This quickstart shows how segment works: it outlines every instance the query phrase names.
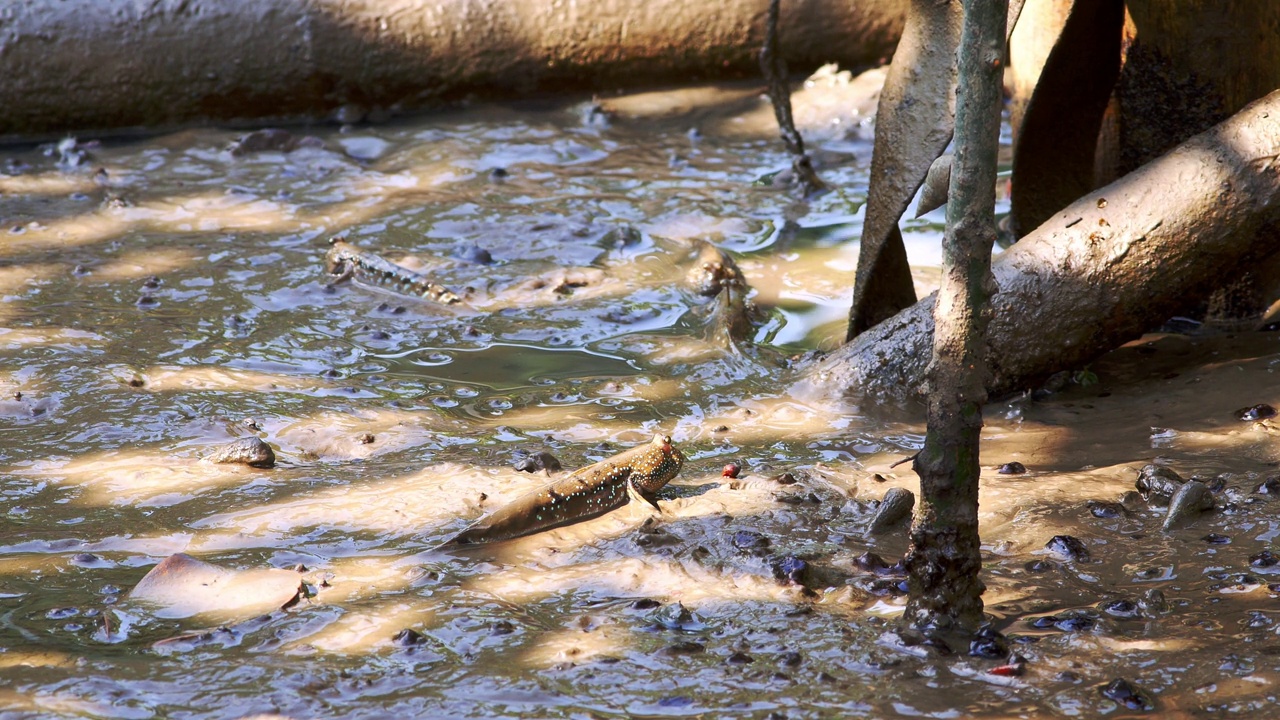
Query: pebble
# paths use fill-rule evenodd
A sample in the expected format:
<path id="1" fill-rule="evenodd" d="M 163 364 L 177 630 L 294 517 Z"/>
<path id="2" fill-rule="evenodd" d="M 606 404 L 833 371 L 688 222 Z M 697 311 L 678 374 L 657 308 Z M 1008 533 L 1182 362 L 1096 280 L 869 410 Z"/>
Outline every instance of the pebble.
<path id="1" fill-rule="evenodd" d="M 1100 693 L 1107 698 L 1130 710 L 1149 711 L 1155 709 L 1155 703 L 1145 691 L 1122 678 L 1118 678 L 1099 688 Z"/>
<path id="2" fill-rule="evenodd" d="M 1070 535 L 1056 535 L 1047 542 L 1045 547 L 1052 552 L 1066 559 L 1077 561 L 1088 561 L 1091 556 L 1089 551 L 1082 541 Z"/>
<path id="3" fill-rule="evenodd" d="M 391 640 L 395 645 L 403 647 L 411 647 L 423 644 L 426 638 L 420 633 L 412 629 L 403 629 L 396 634 Z"/>
<path id="4" fill-rule="evenodd" d="M 1271 418 L 1276 416 L 1277 412 L 1275 408 L 1268 404 L 1262 403 L 1235 411 L 1234 415 L 1238 420 L 1245 421 L 1256 421 Z"/>
<path id="5" fill-rule="evenodd" d="M 1015 475 L 1024 474 L 1027 472 L 1026 468 L 1021 462 L 1013 461 L 999 466 L 997 471 L 999 474 L 1010 475 Z"/>

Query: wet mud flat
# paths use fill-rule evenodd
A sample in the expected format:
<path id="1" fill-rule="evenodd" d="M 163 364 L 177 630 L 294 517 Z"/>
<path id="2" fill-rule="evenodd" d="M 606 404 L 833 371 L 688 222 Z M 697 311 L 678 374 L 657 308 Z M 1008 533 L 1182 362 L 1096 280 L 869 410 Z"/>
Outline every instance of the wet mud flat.
<path id="1" fill-rule="evenodd" d="M 325 716 L 596 717 L 1090 716 L 1149 701 L 1165 716 L 1262 712 L 1271 705 L 1280 662 L 1275 622 L 1276 428 L 1268 418 L 1237 420 L 1236 410 L 1279 402 L 1280 347 L 1274 334 L 1145 337 L 1046 392 L 991 404 L 984 436 L 982 518 L 992 635 L 974 647 L 891 633 L 901 602 L 902 527 L 867 533 L 887 490 L 916 487 L 906 466 L 888 467 L 920 445 L 923 426 L 797 401 L 785 393 L 791 354 L 836 343 L 847 306 L 870 148 L 856 117 L 817 139 L 825 179 L 842 189 L 802 206 L 773 182 L 789 162 L 757 120 L 771 112 L 752 90 L 712 87 L 551 108 L 481 108 L 456 116 L 253 140 L 216 129 L 128 142 L 11 151 L 0 177 L 0 529 L 0 711 L 7 717 Z M 633 503 L 591 521 L 481 548 L 441 550 L 437 546 L 491 510 L 549 480 L 514 467 L 540 451 L 575 469 L 648 440 L 667 433 L 687 457 L 679 476 L 657 494 L 661 512 Z M 305 595 L 287 609 L 160 611 L 127 595 L 159 561 L 181 552 L 225 568 L 296 571 Z M 764 312 L 748 343 L 730 347 L 709 326 L 708 302 L 684 281 L 704 240 L 732 254 Z M 462 301 L 447 307 L 348 282 L 331 288 L 323 270 L 328 238 L 338 235 L 448 286 Z M 1165 532 L 1163 499 L 1138 496 L 1135 481 L 1148 464 L 1212 487 L 1212 508 Z M 930 216 L 907 228 L 921 292 L 929 290 L 940 227 Z M 218 447 L 254 436 L 273 447 L 272 467 L 209 462 Z"/>

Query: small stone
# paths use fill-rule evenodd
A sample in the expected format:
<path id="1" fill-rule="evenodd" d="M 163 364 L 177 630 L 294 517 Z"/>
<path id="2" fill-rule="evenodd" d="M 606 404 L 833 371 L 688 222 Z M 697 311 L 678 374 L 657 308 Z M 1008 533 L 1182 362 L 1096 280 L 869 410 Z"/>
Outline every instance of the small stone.
<path id="1" fill-rule="evenodd" d="M 785 472 L 771 477 L 770 480 L 781 485 L 789 485 L 797 483 L 798 481 L 795 475 L 790 472 Z"/>
<path id="2" fill-rule="evenodd" d="M 1118 678 L 1100 688 L 1100 693 L 1105 697 L 1130 710 L 1149 711 L 1155 709 L 1155 703 L 1146 692 L 1124 679 Z"/>
<path id="3" fill-rule="evenodd" d="M 754 662 L 755 660 L 752 656 L 744 652 L 736 651 L 726 659 L 729 664 L 749 664 Z"/>
<path id="4" fill-rule="evenodd" d="M 1235 411 L 1234 415 L 1238 420 L 1245 421 L 1256 421 L 1271 418 L 1276 416 L 1277 412 L 1275 408 L 1268 404 L 1262 403 Z"/>
<path id="5" fill-rule="evenodd" d="M 1045 547 L 1052 552 L 1066 559 L 1077 561 L 1087 561 L 1092 556 L 1082 541 L 1070 535 L 1056 535 L 1047 542 Z"/>
<path id="6" fill-rule="evenodd" d="M 1026 467 L 1022 463 L 1015 461 L 1000 465 L 997 471 L 999 474 L 1010 475 L 1018 475 L 1027 473 Z"/>
<path id="7" fill-rule="evenodd" d="M 805 560 L 792 556 L 788 556 L 775 560 L 771 567 L 774 576 L 778 581 L 799 585 L 805 585 L 809 574 L 809 565 Z"/>
<path id="8" fill-rule="evenodd" d="M 1209 533 L 1201 538 L 1205 543 L 1216 545 L 1222 545 L 1231 543 L 1231 538 L 1228 536 L 1216 533 Z"/>
<path id="9" fill-rule="evenodd" d="M 1269 550 L 1264 550 L 1249 557 L 1249 565 L 1256 568 L 1270 568 L 1280 563 L 1280 558 L 1278 558 Z"/>
<path id="10" fill-rule="evenodd" d="M 787 667 L 796 667 L 800 665 L 803 659 L 800 653 L 793 651 L 787 651 L 780 654 L 778 658 L 779 663 Z"/>
<path id="11" fill-rule="evenodd" d="M 770 539 L 758 532 L 749 530 L 742 530 L 734 533 L 732 540 L 734 547 L 741 551 L 758 551 L 767 549 L 771 544 Z"/>
<path id="12" fill-rule="evenodd" d="M 361 444 L 373 444 L 377 438 L 371 433 L 365 433 L 361 433 L 361 434 L 356 437 L 357 441 Z"/>
<path id="13" fill-rule="evenodd" d="M 660 607 L 661 603 L 656 600 L 648 598 L 642 598 L 634 601 L 630 604 L 630 608 L 636 610 L 649 610 Z"/>
<path id="14" fill-rule="evenodd" d="M 491 635 L 496 636 L 511 634 L 516 631 L 516 627 L 514 623 L 506 620 L 498 620 L 491 623 L 489 627 Z"/>
<path id="15" fill-rule="evenodd" d="M 217 449 L 205 458 L 207 462 L 219 464 L 241 464 L 257 468 L 269 468 L 274 466 L 275 460 L 275 454 L 269 444 L 255 436 L 247 436 L 236 440 Z"/>
<path id="16" fill-rule="evenodd" d="M 722 477 L 734 479 L 738 478 L 741 472 L 741 465 L 736 462 L 730 462 L 722 467 Z"/>
<path id="17" fill-rule="evenodd" d="M 562 466 L 558 459 L 550 453 L 545 451 L 537 451 L 539 452 L 529 453 L 518 459 L 514 466 L 517 471 L 526 472 L 536 472 L 544 470 L 551 472 L 557 472 L 561 470 Z"/>
<path id="18" fill-rule="evenodd" d="M 1263 480 L 1253 492 L 1257 494 L 1276 495 L 1280 495 L 1280 475 L 1272 475 Z"/>
<path id="19" fill-rule="evenodd" d="M 495 261 L 489 251 L 474 244 L 468 243 L 458 248 L 454 253 L 456 257 L 466 262 L 483 265 L 491 265 Z"/>
<path id="20" fill-rule="evenodd" d="M 420 645 L 425 642 L 425 637 L 420 633 L 412 629 L 403 629 L 396 634 L 392 640 L 395 645 L 402 647 L 411 647 Z"/>
<path id="21" fill-rule="evenodd" d="M 1143 498 L 1147 499 L 1151 496 L 1171 497 L 1186 481 L 1174 471 L 1168 468 L 1153 464 L 1148 464 L 1141 469 L 1135 484 L 1136 489 L 1141 493 Z"/>
<path id="22" fill-rule="evenodd" d="M 1119 600 L 1106 601 L 1099 606 L 1100 610 L 1110 616 L 1122 619 L 1134 619 L 1141 616 L 1140 608 L 1137 603 L 1127 599 L 1117 599 Z"/>
<path id="23" fill-rule="evenodd" d="M 1127 512 L 1121 503 L 1096 501 L 1087 501 L 1087 507 L 1092 515 L 1097 518 L 1104 519 L 1112 519 L 1126 516 Z"/>
<path id="24" fill-rule="evenodd" d="M 1213 508 L 1214 504 L 1212 493 L 1205 484 L 1195 480 L 1191 480 L 1178 489 L 1171 499 L 1167 516 L 1162 526 L 1162 530 L 1167 531 L 1194 520 L 1203 512 Z"/>
<path id="25" fill-rule="evenodd" d="M 667 646 L 659 650 L 659 654 L 670 656 L 674 656 L 698 654 L 705 652 L 706 646 L 701 643 L 690 641 L 680 641 Z"/>
<path id="26" fill-rule="evenodd" d="M 886 532 L 909 518 L 914 507 L 915 497 L 912 492 L 903 488 L 894 487 L 887 490 L 868 527 L 868 534 L 878 534 Z"/>
<path id="27" fill-rule="evenodd" d="M 1009 649 L 1007 641 L 1003 635 L 988 626 L 980 629 L 970 643 L 969 652 L 970 656 L 992 659 L 1003 658 L 1009 656 Z"/>

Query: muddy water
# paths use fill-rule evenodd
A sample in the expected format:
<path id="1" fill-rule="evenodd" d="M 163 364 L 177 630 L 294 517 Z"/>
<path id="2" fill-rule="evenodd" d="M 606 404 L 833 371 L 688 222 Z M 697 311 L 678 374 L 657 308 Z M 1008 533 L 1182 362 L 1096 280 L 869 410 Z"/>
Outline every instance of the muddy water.
<path id="1" fill-rule="evenodd" d="M 920 444 L 923 427 L 797 402 L 786 394 L 788 354 L 837 343 L 848 298 L 870 150 L 853 117 L 811 120 L 827 179 L 840 190 L 804 205 L 766 181 L 785 164 L 754 92 L 724 87 L 616 98 L 612 120 L 583 105 L 487 109 L 383 126 L 317 132 L 300 150 L 231 154 L 235 132 L 201 131 L 66 151 L 10 150 L 0 184 L 0 678 L 3 717 L 236 717 L 274 711 L 294 717 L 599 717 L 1088 716 L 1116 710 L 1098 687 L 1120 676 L 1151 692 L 1163 714 L 1254 713 L 1273 702 L 1280 671 L 1273 568 L 1250 562 L 1280 535 L 1271 496 L 1251 493 L 1276 467 L 1274 426 L 1234 420 L 1234 409 L 1279 399 L 1280 347 L 1272 336 L 1149 337 L 1091 367 L 1098 382 L 991 405 L 985 437 L 982 511 L 989 613 L 1027 663 L 1022 677 L 989 674 L 1001 661 L 899 646 L 886 633 L 902 603 L 895 576 L 866 571 L 856 558 L 870 550 L 892 561 L 906 548 L 901 532 L 866 538 L 873 503 L 891 486 L 914 487 L 911 473 L 888 466 Z M 669 432 L 690 460 L 661 497 L 662 515 L 637 507 L 495 547 L 446 554 L 433 548 L 488 510 L 546 481 L 512 469 L 519 452 L 547 450 L 573 468 L 648 439 Z M 124 596 L 153 565 L 177 551 L 231 568 L 301 567 L 311 596 L 285 611 L 172 618 Z M 707 326 L 705 305 L 682 282 L 700 240 L 733 251 L 768 315 L 748 349 L 725 348 Z M 321 268 L 326 239 L 336 234 L 427 274 L 464 296 L 461 306 L 441 307 L 350 284 L 328 288 Z M 1222 477 L 1217 511 L 1174 533 L 1160 532 L 1161 511 L 1125 494 L 1142 465 L 1156 459 L 1186 476 Z M 267 470 L 200 462 L 218 445 L 253 433 L 275 446 L 279 465 Z M 922 292 L 936 273 L 938 214 L 909 223 L 908 240 Z M 1090 557 L 1066 559 L 1044 548 L 1063 533 L 1080 538 Z M 807 590 L 774 571 L 787 556 L 808 561 Z M 1087 502 L 1121 502 L 1113 517 L 1095 517 Z M 1030 472 L 1001 476 L 995 467 L 1016 459 Z M 720 476 L 730 459 L 744 466 L 740 480 Z M 421 642 L 392 640 L 409 628 Z"/>

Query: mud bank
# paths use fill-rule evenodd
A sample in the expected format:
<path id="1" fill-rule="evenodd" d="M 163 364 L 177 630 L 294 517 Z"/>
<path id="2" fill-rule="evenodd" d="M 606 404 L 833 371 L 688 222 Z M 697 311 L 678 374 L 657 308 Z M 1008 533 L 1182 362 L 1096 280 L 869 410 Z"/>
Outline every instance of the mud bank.
<path id="1" fill-rule="evenodd" d="M 564 3 L 556 0 L 447 0 L 438 3 L 421 0 L 168 0 L 124 4 L 77 0 L 56 3 L 22 0 L 0 10 L 0 54 L 7 80 L 0 85 L 0 142 L 69 132 L 235 121 L 322 118 L 353 122 L 477 96 L 511 98 L 564 90 L 612 91 L 619 88 L 759 74 L 755 57 L 762 41 L 766 0 L 732 0 L 711 4 L 685 1 Z M 785 8 L 783 34 L 788 59 L 797 72 L 825 62 L 862 66 L 889 57 L 903 25 L 906 0 L 812 0 Z"/>

